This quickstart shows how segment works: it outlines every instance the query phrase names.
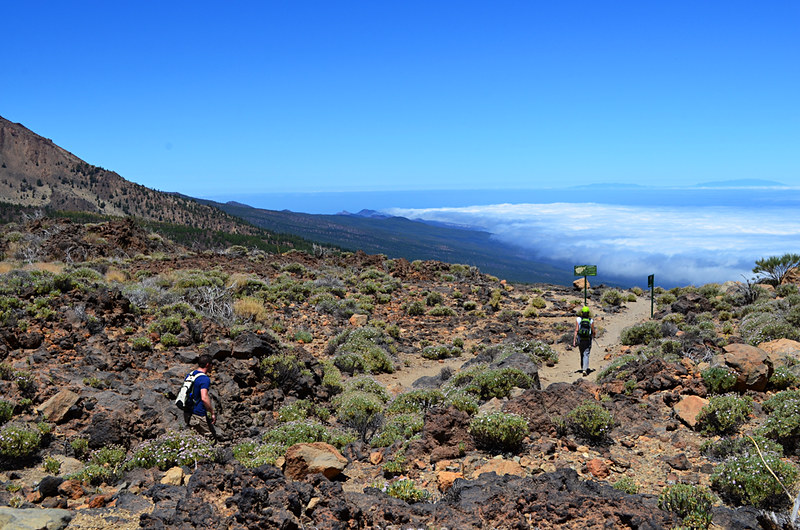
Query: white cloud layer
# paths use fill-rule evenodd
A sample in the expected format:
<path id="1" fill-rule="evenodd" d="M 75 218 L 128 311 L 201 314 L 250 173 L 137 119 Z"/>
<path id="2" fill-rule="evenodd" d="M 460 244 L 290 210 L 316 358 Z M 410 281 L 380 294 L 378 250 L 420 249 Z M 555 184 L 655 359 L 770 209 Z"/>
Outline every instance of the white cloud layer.
<path id="1" fill-rule="evenodd" d="M 648 274 L 655 274 L 657 285 L 670 286 L 741 280 L 743 275 L 750 278 L 755 259 L 797 251 L 800 240 L 800 219 L 793 210 L 743 207 L 639 207 L 586 203 L 555 203 L 551 204 L 503 204 L 455 208 L 391 209 L 384 212 L 392 215 L 472 226 L 491 232 L 500 240 L 523 248 L 534 257 L 574 264 L 597 264 L 599 282 L 604 274 L 616 278 L 625 278 L 634 284 L 645 285 Z"/>

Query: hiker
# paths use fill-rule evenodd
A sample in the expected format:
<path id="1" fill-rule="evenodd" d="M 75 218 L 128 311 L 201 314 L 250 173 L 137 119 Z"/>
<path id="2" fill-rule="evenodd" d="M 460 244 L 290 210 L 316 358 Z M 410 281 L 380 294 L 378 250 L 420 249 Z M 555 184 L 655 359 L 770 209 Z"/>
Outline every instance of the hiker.
<path id="1" fill-rule="evenodd" d="M 217 434 L 215 429 L 216 417 L 210 395 L 210 378 L 208 375 L 213 366 L 213 360 L 211 356 L 207 354 L 201 354 L 198 359 L 198 368 L 186 376 L 197 375 L 194 381 L 192 392 L 194 407 L 184 411 L 184 420 L 185 426 L 191 428 L 201 435 L 208 437 L 216 442 Z"/>
<path id="2" fill-rule="evenodd" d="M 593 339 L 596 333 L 593 318 L 592 320 L 590 310 L 588 306 L 583 306 L 581 310 L 581 316 L 577 317 L 573 340 L 573 347 L 577 346 L 579 350 L 581 358 L 581 369 L 578 371 L 585 376 L 589 373 L 589 357 Z"/>

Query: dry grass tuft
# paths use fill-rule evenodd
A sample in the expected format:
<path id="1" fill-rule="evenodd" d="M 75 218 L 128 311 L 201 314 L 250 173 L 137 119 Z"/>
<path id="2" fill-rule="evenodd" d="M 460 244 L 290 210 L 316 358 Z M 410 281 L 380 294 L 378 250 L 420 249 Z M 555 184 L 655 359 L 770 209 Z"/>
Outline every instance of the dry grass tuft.
<path id="1" fill-rule="evenodd" d="M 268 311 L 261 300 L 253 297 L 245 297 L 234 301 L 234 311 L 235 315 L 245 320 L 250 320 L 256 322 L 264 322 L 268 317 Z"/>

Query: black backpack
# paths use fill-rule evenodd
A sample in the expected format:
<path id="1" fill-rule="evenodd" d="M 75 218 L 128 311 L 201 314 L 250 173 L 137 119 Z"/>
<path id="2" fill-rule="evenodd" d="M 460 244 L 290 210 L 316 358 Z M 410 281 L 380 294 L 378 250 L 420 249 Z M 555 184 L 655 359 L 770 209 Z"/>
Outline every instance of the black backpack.
<path id="1" fill-rule="evenodd" d="M 195 406 L 193 392 L 194 382 L 197 377 L 204 374 L 201 371 L 196 373 L 187 375 L 178 393 L 175 403 L 178 408 L 184 411 L 192 411 Z"/>
<path id="2" fill-rule="evenodd" d="M 591 319 L 587 318 L 581 318 L 578 331 L 578 336 L 585 338 L 590 338 L 592 334 L 591 325 Z"/>

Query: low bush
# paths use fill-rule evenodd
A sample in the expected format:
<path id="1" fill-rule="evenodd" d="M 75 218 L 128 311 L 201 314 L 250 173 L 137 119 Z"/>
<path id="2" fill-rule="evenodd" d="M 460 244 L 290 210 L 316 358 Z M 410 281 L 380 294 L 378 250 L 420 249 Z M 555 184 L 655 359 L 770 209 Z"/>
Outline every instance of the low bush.
<path id="1" fill-rule="evenodd" d="M 530 388 L 534 386 L 535 382 L 534 378 L 515 368 L 488 369 L 481 364 L 464 372 L 459 373 L 448 381 L 448 390 L 459 390 L 474 395 L 482 400 L 487 400 L 494 397 L 501 398 L 508 396 L 512 388 Z"/>
<path id="2" fill-rule="evenodd" d="M 701 409 L 696 418 L 696 427 L 705 434 L 720 435 L 735 433 L 747 420 L 753 409 L 753 400 L 748 396 L 741 396 L 734 394 L 710 396 L 708 404 Z"/>
<path id="3" fill-rule="evenodd" d="M 334 362 L 338 368 L 345 372 L 352 373 L 363 371 L 370 373 L 390 373 L 394 372 L 394 366 L 388 354 L 395 352 L 394 340 L 377 327 L 363 327 L 342 332 L 330 341 L 327 348 L 327 352 L 335 356 Z"/>
<path id="4" fill-rule="evenodd" d="M 305 364 L 292 354 L 274 354 L 263 358 L 259 364 L 260 373 L 263 378 L 269 381 L 271 388 L 292 388 L 298 385 L 304 376 L 310 376 L 311 372 L 305 367 Z"/>
<path id="5" fill-rule="evenodd" d="M 284 455 L 286 448 L 278 444 L 259 444 L 255 442 L 250 441 L 243 442 L 235 446 L 232 451 L 235 459 L 241 463 L 244 467 L 252 469 L 264 465 L 275 465 L 278 458 Z"/>
<path id="6" fill-rule="evenodd" d="M 796 454 L 800 448 L 800 399 L 783 399 L 779 401 L 770 403 L 770 407 L 771 411 L 763 424 L 757 432 L 767 438 L 774 440 L 784 448 L 786 454 Z"/>
<path id="7" fill-rule="evenodd" d="M 418 413 L 403 413 L 388 417 L 379 432 L 370 441 L 372 447 L 387 447 L 398 441 L 405 441 L 410 439 L 422 430 L 424 423 L 422 414 Z"/>
<path id="8" fill-rule="evenodd" d="M 4 400 L 0 400 L 0 425 L 5 424 L 13 415 L 14 408 L 14 404 L 8 401 Z"/>
<path id="9" fill-rule="evenodd" d="M 152 344 L 151 340 L 147 337 L 136 337 L 130 340 L 132 349 L 135 351 L 146 351 L 152 349 Z"/>
<path id="10" fill-rule="evenodd" d="M 591 401 L 587 401 L 569 412 L 566 417 L 566 424 L 572 432 L 581 437 L 591 441 L 597 442 L 604 441 L 608 436 L 614 424 L 613 415 L 600 405 Z"/>
<path id="11" fill-rule="evenodd" d="M 762 450 L 761 456 L 755 451 L 733 457 L 717 466 L 711 478 L 712 488 L 728 501 L 740 505 L 749 505 L 766 508 L 788 504 L 781 483 L 790 491 L 795 491 L 798 477 L 798 469 L 792 464 L 782 461 L 779 454 Z"/>
<path id="12" fill-rule="evenodd" d="M 88 438 L 75 438 L 70 441 L 70 446 L 74 455 L 76 459 L 84 460 L 89 454 Z"/>
<path id="13" fill-rule="evenodd" d="M 434 360 L 444 359 L 461 356 L 462 351 L 459 347 L 442 345 L 440 346 L 428 346 L 423 349 L 420 355 L 424 358 Z"/>
<path id="14" fill-rule="evenodd" d="M 615 289 L 607 289 L 601 297 L 601 303 L 606 306 L 618 307 L 624 305 L 625 299 L 624 295 L 619 291 Z"/>
<path id="15" fill-rule="evenodd" d="M 42 437 L 41 431 L 28 425 L 15 425 L 7 424 L 0 431 L 0 458 L 7 459 L 24 459 L 33 456 L 39 449 Z"/>
<path id="16" fill-rule="evenodd" d="M 791 371 L 785 366 L 778 366 L 774 371 L 769 380 L 769 384 L 772 389 L 779 390 L 783 390 L 797 386 L 800 382 L 800 378 Z"/>
<path id="17" fill-rule="evenodd" d="M 664 488 L 658 498 L 658 507 L 662 510 L 677 514 L 683 521 L 683 527 L 695 529 L 705 529 L 710 526 L 712 519 L 712 507 L 714 500 L 714 496 L 706 487 L 689 484 L 674 484 Z"/>
<path id="18" fill-rule="evenodd" d="M 477 445 L 491 451 L 509 452 L 517 450 L 520 446 L 522 441 L 527 435 L 529 431 L 529 424 L 523 417 L 516 414 L 499 412 L 495 412 L 476 416 L 470 423 L 470 433 L 475 440 Z"/>
<path id="19" fill-rule="evenodd" d="M 389 496 L 394 497 L 409 503 L 414 503 L 424 501 L 430 499 L 430 493 L 423 489 L 417 488 L 413 480 L 407 479 L 400 479 L 391 483 L 386 487 L 385 491 Z"/>
<path id="20" fill-rule="evenodd" d="M 387 409 L 387 413 L 391 414 L 408 413 L 416 412 L 421 413 L 443 402 L 445 398 L 443 393 L 439 390 L 434 389 L 432 390 L 415 390 L 398 395 L 392 402 Z"/>
<path id="21" fill-rule="evenodd" d="M 424 315 L 426 311 L 424 302 L 418 301 L 414 301 L 403 306 L 403 309 L 407 315 L 412 316 L 420 316 Z"/>
<path id="22" fill-rule="evenodd" d="M 375 394 L 364 392 L 348 392 L 336 397 L 336 416 L 341 424 L 354 430 L 362 441 L 369 442 L 374 435 L 383 424 L 383 414 L 384 402 Z"/>
<path id="23" fill-rule="evenodd" d="M 738 374 L 733 370 L 724 366 L 713 366 L 703 371 L 701 374 L 703 381 L 709 393 L 714 394 L 723 394 L 731 391 L 737 382 Z"/>
<path id="24" fill-rule="evenodd" d="M 639 491 L 639 487 L 636 483 L 632 478 L 627 476 L 623 476 L 616 481 L 612 485 L 613 488 L 631 495 L 637 494 Z"/>
<path id="25" fill-rule="evenodd" d="M 453 406 L 457 409 L 465 412 L 470 415 L 476 415 L 479 409 L 479 403 L 477 398 L 473 395 L 463 391 L 457 390 L 455 391 L 448 392 L 445 398 L 444 404 L 448 406 Z"/>
<path id="26" fill-rule="evenodd" d="M 717 461 L 723 461 L 735 457 L 757 452 L 756 445 L 762 452 L 766 451 L 774 453 L 779 456 L 783 456 L 783 449 L 781 445 L 760 435 L 751 436 L 724 437 L 717 440 L 708 440 L 702 444 L 700 450 L 702 454 L 711 459 Z"/>
<path id="27" fill-rule="evenodd" d="M 454 316 L 457 314 L 455 310 L 449 307 L 442 305 L 438 305 L 428 310 L 428 315 L 433 316 L 438 316 L 443 317 Z"/>
<path id="28" fill-rule="evenodd" d="M 175 466 L 186 466 L 195 467 L 198 463 L 215 459 L 215 453 L 210 441 L 204 437 L 191 431 L 170 431 L 151 441 L 145 441 L 135 449 L 127 464 L 130 468 L 137 467 L 149 468 L 156 466 L 163 471 Z"/>
<path id="29" fill-rule="evenodd" d="M 800 400 L 800 390 L 787 390 L 778 392 L 762 403 L 762 407 L 765 411 L 770 412 L 774 411 L 787 401 Z"/>
<path id="30" fill-rule="evenodd" d="M 661 324 L 656 321 L 648 321 L 643 323 L 628 327 L 622 330 L 620 337 L 622 345 L 630 345 L 647 344 L 653 340 L 662 338 Z"/>

